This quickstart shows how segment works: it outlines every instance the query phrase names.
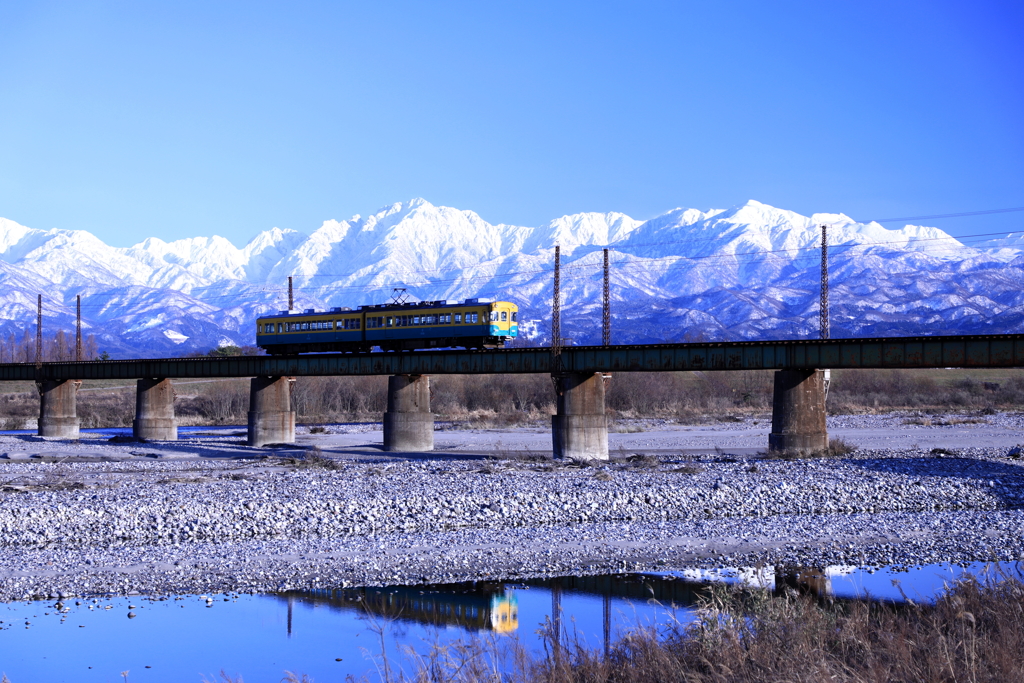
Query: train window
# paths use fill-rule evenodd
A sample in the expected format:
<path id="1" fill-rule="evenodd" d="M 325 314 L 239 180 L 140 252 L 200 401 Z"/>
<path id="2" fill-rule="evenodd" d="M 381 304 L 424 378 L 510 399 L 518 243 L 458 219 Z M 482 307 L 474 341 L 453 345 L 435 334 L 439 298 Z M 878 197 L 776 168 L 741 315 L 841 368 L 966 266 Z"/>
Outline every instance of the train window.
<path id="1" fill-rule="evenodd" d="M 513 311 L 511 314 L 511 320 L 512 322 L 516 322 L 517 320 L 517 312 Z"/>
<path id="2" fill-rule="evenodd" d="M 361 325 L 361 320 L 359 319 L 355 319 L 354 322 L 354 329 L 360 329 Z"/>
<path id="3" fill-rule="evenodd" d="M 419 325 L 420 321 L 420 317 L 418 316 L 413 316 L 413 320 L 412 324 L 415 325 Z"/>
<path id="4" fill-rule="evenodd" d="M 502 323 L 507 321 L 507 312 L 503 310 L 500 314 L 501 319 Z"/>
<path id="5" fill-rule="evenodd" d="M 309 323 L 307 322 L 303 322 L 305 323 L 301 323 L 301 330 L 308 330 L 309 328 Z"/>
<path id="6" fill-rule="evenodd" d="M 277 323 L 277 332 L 280 333 L 283 331 L 283 326 L 281 323 Z"/>
<path id="7" fill-rule="evenodd" d="M 378 317 L 377 318 L 377 326 L 379 327 L 383 327 L 384 320 L 384 316 L 380 316 Z"/>
<path id="8" fill-rule="evenodd" d="M 388 316 L 386 321 L 386 325 L 387 327 L 391 327 L 393 326 L 394 318 L 390 316 Z"/>
<path id="9" fill-rule="evenodd" d="M 461 324 L 462 320 L 461 321 L 462 315 L 461 313 L 457 313 L 455 314 L 454 315 L 454 320 L 455 324 Z"/>

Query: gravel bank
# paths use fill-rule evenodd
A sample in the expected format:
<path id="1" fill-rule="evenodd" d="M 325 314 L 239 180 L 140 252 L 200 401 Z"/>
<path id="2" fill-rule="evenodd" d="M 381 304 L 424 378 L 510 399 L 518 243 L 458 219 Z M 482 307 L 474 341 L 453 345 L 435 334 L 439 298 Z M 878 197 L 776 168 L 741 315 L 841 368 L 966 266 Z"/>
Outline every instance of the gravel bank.
<path id="1" fill-rule="evenodd" d="M 972 448 L 944 453 L 921 449 L 884 449 L 856 452 L 843 458 L 788 461 L 729 457 L 643 456 L 598 467 L 565 465 L 538 458 L 422 459 L 391 458 L 381 462 L 360 462 L 340 454 L 329 469 L 273 457 L 253 459 L 254 451 L 229 441 L 175 445 L 178 460 L 160 456 L 160 445 L 121 444 L 116 458 L 108 444 L 38 444 L 48 455 L 27 463 L 17 451 L 26 442 L 0 436 L 10 458 L 0 466 L 0 601 L 35 596 L 150 593 L 156 594 L 430 582 L 648 570 L 695 566 L 748 566 L 756 563 L 914 565 L 936 561 L 1024 560 L 1024 459 L 1009 457 L 1005 448 Z M 44 461 L 68 453 L 97 455 L 108 461 Z M 199 457 L 216 451 L 227 457 Z"/>

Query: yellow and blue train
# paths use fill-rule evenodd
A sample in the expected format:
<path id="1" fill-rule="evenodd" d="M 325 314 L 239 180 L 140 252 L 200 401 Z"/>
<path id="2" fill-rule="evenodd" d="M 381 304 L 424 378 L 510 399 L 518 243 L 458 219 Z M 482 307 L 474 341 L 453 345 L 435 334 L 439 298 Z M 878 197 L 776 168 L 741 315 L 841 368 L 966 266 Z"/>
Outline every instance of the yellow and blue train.
<path id="1" fill-rule="evenodd" d="M 280 312 L 276 315 L 261 316 L 257 320 L 257 345 L 271 354 L 290 354 L 310 352 L 367 352 L 377 347 L 384 351 L 455 347 L 474 348 L 502 348 L 518 335 L 518 308 L 514 303 L 481 299 L 467 299 L 461 303 L 430 301 L 359 306 L 356 310 L 339 307 L 319 312 L 309 308 L 301 313 Z"/>

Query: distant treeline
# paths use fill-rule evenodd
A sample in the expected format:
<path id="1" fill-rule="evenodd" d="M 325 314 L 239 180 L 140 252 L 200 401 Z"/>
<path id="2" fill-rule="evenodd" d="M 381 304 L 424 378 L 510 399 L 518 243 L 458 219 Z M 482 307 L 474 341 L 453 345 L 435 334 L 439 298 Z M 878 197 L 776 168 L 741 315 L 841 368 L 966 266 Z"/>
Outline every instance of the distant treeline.
<path id="1" fill-rule="evenodd" d="M 36 333 L 26 328 L 19 340 L 12 331 L 6 338 L 0 337 L 0 363 L 29 363 L 37 361 L 36 354 L 37 350 Z M 75 333 L 59 329 L 51 336 L 44 335 L 42 341 L 42 355 L 38 360 L 45 362 L 71 361 L 76 359 L 76 346 Z M 83 337 L 81 359 L 86 360 L 100 360 L 104 355 L 99 352 L 94 334 L 89 334 Z"/>
<path id="2" fill-rule="evenodd" d="M 972 411 L 981 414 L 1024 408 L 1024 372 L 1016 370 L 1001 373 L 997 382 L 969 371 L 833 370 L 827 405 L 830 414 L 912 410 L 926 418 L 929 412 Z M 722 372 L 615 373 L 607 382 L 606 407 L 609 419 L 660 418 L 689 424 L 739 419 L 741 415 L 771 416 L 773 371 L 734 371 Z M 514 375 L 431 375 L 431 409 L 440 419 L 487 428 L 545 422 L 555 410 L 555 395 L 550 376 L 541 374 Z M 298 377 L 292 387 L 292 406 L 300 423 L 355 421 L 379 421 L 387 405 L 387 376 L 357 376 L 353 377 Z M 181 424 L 245 424 L 249 407 L 249 379 L 191 382 L 176 388 L 176 412 Z M 86 427 L 130 426 L 134 415 L 134 385 L 78 394 L 78 413 Z M 34 391 L 7 396 L 0 403 L 0 419 L 31 417 L 38 413 L 38 394 Z"/>

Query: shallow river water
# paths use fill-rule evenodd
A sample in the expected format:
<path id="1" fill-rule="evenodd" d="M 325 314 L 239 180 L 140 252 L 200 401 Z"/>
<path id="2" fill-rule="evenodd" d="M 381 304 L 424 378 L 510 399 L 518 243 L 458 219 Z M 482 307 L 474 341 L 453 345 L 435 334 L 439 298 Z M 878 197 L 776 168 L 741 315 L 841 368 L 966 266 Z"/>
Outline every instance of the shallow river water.
<path id="1" fill-rule="evenodd" d="M 693 620 L 695 605 L 709 582 L 740 582 L 780 589 L 787 585 L 844 599 L 869 595 L 882 600 L 930 600 L 950 581 L 968 571 L 982 576 L 990 567 L 978 564 L 969 566 L 931 565 L 900 571 L 835 567 L 786 575 L 770 570 L 677 571 L 660 574 L 577 577 L 522 583 L 323 590 L 274 594 L 68 599 L 59 608 L 54 600 L 0 604 L 0 670 L 14 683 L 71 681 L 82 682 L 181 682 L 215 680 L 222 669 L 232 677 L 241 675 L 249 683 L 280 680 L 286 670 L 306 674 L 318 683 L 344 680 L 348 673 L 376 678 L 385 652 L 389 666 L 411 675 L 417 668 L 411 650 L 423 655 L 436 645 L 474 637 L 492 639 L 502 648 L 517 639 L 528 650 L 540 654 L 544 645 L 538 631 L 557 614 L 561 628 L 599 650 L 631 628 Z M 1020 566 L 1000 568 L 1018 575 Z"/>

